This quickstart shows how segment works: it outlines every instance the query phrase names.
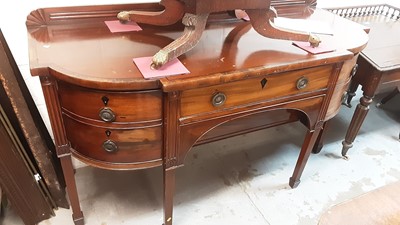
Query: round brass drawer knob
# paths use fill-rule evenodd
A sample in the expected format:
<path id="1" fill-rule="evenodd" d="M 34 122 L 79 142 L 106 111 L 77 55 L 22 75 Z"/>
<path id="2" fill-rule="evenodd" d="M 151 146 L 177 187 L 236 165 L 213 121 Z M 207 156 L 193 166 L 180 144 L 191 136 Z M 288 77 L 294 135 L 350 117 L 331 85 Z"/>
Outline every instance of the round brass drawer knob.
<path id="1" fill-rule="evenodd" d="M 308 78 L 304 77 L 302 77 L 298 79 L 296 85 L 297 89 L 299 90 L 303 89 L 307 87 L 309 82 Z"/>
<path id="2" fill-rule="evenodd" d="M 103 148 L 105 151 L 110 153 L 115 152 L 118 150 L 118 147 L 116 143 L 111 140 L 105 140 L 107 141 L 103 142 Z"/>
<path id="3" fill-rule="evenodd" d="M 225 102 L 227 98 L 225 94 L 221 92 L 217 92 L 219 93 L 214 94 L 212 98 L 212 102 L 211 100 L 213 106 L 216 107 L 222 106 Z"/>
<path id="4" fill-rule="evenodd" d="M 109 108 L 105 107 L 100 110 L 99 115 L 100 119 L 106 122 L 111 122 L 115 121 L 115 113 Z"/>

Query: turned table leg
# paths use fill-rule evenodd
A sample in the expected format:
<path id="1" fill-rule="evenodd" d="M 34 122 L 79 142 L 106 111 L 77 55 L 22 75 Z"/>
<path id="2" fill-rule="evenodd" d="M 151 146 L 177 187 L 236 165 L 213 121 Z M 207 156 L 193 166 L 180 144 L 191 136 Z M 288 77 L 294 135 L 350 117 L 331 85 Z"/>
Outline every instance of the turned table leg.
<path id="1" fill-rule="evenodd" d="M 347 151 L 353 146 L 352 142 L 353 143 L 367 114 L 369 110 L 369 106 L 372 102 L 372 98 L 364 95 L 360 100 L 360 103 L 358 104 L 356 109 L 354 113 L 348 129 L 346 134 L 345 139 L 342 143 L 343 147 L 342 148 L 342 156 L 346 158 Z"/>
<path id="2" fill-rule="evenodd" d="M 300 178 L 313 148 L 315 144 L 321 130 L 321 128 L 317 130 L 308 130 L 303 143 L 299 157 L 296 164 L 295 169 L 292 176 L 289 181 L 289 183 L 290 187 L 295 188 L 299 185 L 300 181 Z"/>
<path id="3" fill-rule="evenodd" d="M 353 79 L 350 84 L 347 94 L 347 98 L 345 102 L 342 104 L 345 105 L 350 108 L 352 107 L 351 102 L 353 98 L 354 97 L 355 97 L 357 89 L 358 89 L 359 83 L 354 79 Z"/>
<path id="4" fill-rule="evenodd" d="M 376 70 L 367 70 L 364 68 L 370 68 L 365 66 L 361 66 L 362 70 L 358 70 L 351 82 L 347 103 L 350 104 L 351 99 L 352 95 L 350 94 L 355 92 L 359 84 L 362 84 L 363 97 L 360 98 L 360 102 L 357 106 L 352 118 L 346 134 L 345 139 L 342 143 L 342 156 L 346 158 L 347 151 L 353 146 L 353 143 L 367 114 L 369 110 L 369 106 L 372 102 L 373 97 L 382 77 L 383 72 Z M 360 65 L 365 65 L 362 60 Z"/>
<path id="5" fill-rule="evenodd" d="M 352 79 L 349 86 L 346 96 L 346 98 L 342 103 L 342 105 L 345 105 L 350 108 L 352 107 L 351 102 L 352 98 L 356 95 L 356 90 L 357 92 L 358 87 L 360 84 L 356 77 L 355 77 L 358 71 L 359 64 L 355 64 L 352 70 L 350 76 L 351 74 Z"/>

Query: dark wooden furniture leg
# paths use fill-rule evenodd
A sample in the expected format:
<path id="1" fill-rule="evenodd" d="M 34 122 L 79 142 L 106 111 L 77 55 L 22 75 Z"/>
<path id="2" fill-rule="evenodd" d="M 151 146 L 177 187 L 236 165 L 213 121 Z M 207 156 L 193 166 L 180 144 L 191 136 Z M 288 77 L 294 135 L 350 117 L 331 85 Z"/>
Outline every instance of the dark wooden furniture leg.
<path id="1" fill-rule="evenodd" d="M 369 105 L 370 105 L 372 101 L 372 97 L 364 96 L 360 99 L 360 103 L 358 104 L 354 114 L 351 121 L 345 137 L 345 139 L 342 143 L 343 147 L 342 148 L 342 153 L 341 153 L 343 157 L 346 157 L 347 151 L 353 146 L 352 142 L 353 143 L 367 114 L 369 110 Z"/>
<path id="2" fill-rule="evenodd" d="M 400 87 L 396 87 L 393 91 L 386 96 L 378 103 L 377 104 L 376 106 L 379 107 L 386 103 L 398 94 L 400 93 Z"/>
<path id="3" fill-rule="evenodd" d="M 289 183 L 290 187 L 295 188 L 299 185 L 300 181 L 300 178 L 313 148 L 320 133 L 321 129 L 321 128 L 317 130 L 311 130 L 307 131 L 298 160 L 297 161 L 292 177 L 290 177 Z"/>
<path id="4" fill-rule="evenodd" d="M 325 132 L 327 128 L 328 124 L 328 121 L 324 122 L 323 126 L 317 138 L 315 145 L 313 146 L 312 153 L 316 154 L 320 153 L 321 149 L 322 151 L 323 146 L 323 142 L 326 132 Z"/>
<path id="5" fill-rule="evenodd" d="M 347 100 L 342 104 L 345 105 L 350 108 L 352 107 L 351 102 L 353 98 L 356 94 L 357 88 L 358 90 L 359 83 L 354 79 L 353 79 L 350 84 L 347 94 Z"/>
<path id="6" fill-rule="evenodd" d="M 342 156 L 346 158 L 348 157 L 346 155 L 348 151 L 352 146 L 354 141 L 367 114 L 369 110 L 369 106 L 373 100 L 374 94 L 380 82 L 382 75 L 382 73 L 378 71 L 374 71 L 366 79 L 361 81 L 363 93 L 363 97 L 361 97 L 360 102 L 357 107 L 354 113 L 346 134 L 345 139 L 342 143 L 343 147 L 342 148 Z"/>
<path id="7" fill-rule="evenodd" d="M 163 194 L 164 202 L 164 225 L 172 225 L 173 217 L 173 200 L 175 188 L 175 168 L 164 168 L 163 173 L 164 171 L 164 196 Z"/>
<path id="8" fill-rule="evenodd" d="M 179 124 L 178 120 L 179 114 L 179 92 L 172 92 L 170 93 L 165 93 L 164 109 L 164 147 L 163 170 L 163 179 L 164 177 L 163 186 L 164 216 L 164 225 L 172 225 L 173 221 L 173 200 L 175 189 L 175 171 L 178 167 L 177 162 L 178 148 L 178 144 Z"/>
<path id="9" fill-rule="evenodd" d="M 75 225 L 84 225 L 84 217 L 80 207 L 76 184 L 74 177 L 74 170 L 72 164 L 70 148 L 69 143 L 66 136 L 65 131 L 62 120 L 62 114 L 58 97 L 56 82 L 53 78 L 45 76 L 40 78 L 41 83 L 50 120 L 51 125 L 54 133 L 54 139 L 58 158 L 60 158 L 62 168 L 65 180 L 69 199 L 73 214 L 72 216 Z"/>
<path id="10" fill-rule="evenodd" d="M 79 200 L 77 191 L 76 184 L 74 177 L 74 171 L 72 163 L 71 154 L 67 154 L 59 157 L 61 162 L 63 172 L 67 187 L 67 191 L 69 198 L 73 214 L 72 215 L 73 220 L 75 225 L 84 225 L 84 219 L 83 214 L 80 208 Z"/>

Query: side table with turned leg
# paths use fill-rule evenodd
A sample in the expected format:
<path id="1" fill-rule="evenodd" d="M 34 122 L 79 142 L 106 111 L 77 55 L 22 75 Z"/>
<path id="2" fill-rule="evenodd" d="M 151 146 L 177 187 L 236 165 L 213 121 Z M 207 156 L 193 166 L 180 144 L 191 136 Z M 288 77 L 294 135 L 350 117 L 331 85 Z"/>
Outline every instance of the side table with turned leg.
<path id="1" fill-rule="evenodd" d="M 362 86 L 363 95 L 360 100 L 360 102 L 357 106 L 348 129 L 345 139 L 343 142 L 342 154 L 345 158 L 348 150 L 352 147 L 355 139 L 369 110 L 369 106 L 372 102 L 375 94 L 393 90 L 394 87 L 397 90 L 400 85 L 400 57 L 398 53 L 400 52 L 400 39 L 398 38 L 400 34 L 400 9 L 386 4 L 381 4 L 377 5 L 360 6 L 341 8 L 331 8 L 327 10 L 366 26 L 369 28 L 369 42 L 367 46 L 361 53 L 357 63 L 359 68 L 352 79 L 347 98 L 347 105 L 351 107 L 350 103 L 359 85 Z"/>

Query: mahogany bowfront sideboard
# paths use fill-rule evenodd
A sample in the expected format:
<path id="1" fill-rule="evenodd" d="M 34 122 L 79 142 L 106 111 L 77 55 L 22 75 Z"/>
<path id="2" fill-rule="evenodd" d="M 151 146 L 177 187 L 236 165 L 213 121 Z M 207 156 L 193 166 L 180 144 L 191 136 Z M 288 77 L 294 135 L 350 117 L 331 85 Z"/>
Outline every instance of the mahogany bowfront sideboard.
<path id="1" fill-rule="evenodd" d="M 328 22 L 333 28 L 334 36 L 321 35 L 322 43 L 327 40 L 335 44 L 336 51 L 312 55 L 295 46 L 289 41 L 270 39 L 257 34 L 248 22 L 226 18 L 225 14 L 219 14 L 209 19 L 208 24 L 198 44 L 190 51 L 178 58 L 191 73 L 157 79 L 145 80 L 131 60 L 136 57 L 150 56 L 179 36 L 184 26 L 178 24 L 162 27 L 141 24 L 143 30 L 138 32 L 111 33 L 105 24 L 104 20 L 114 20 L 118 12 L 131 9 L 150 10 L 159 9 L 158 4 L 120 5 L 52 8 L 34 10 L 27 18 L 31 74 L 40 78 L 54 135 L 54 139 L 66 181 L 75 224 L 84 224 L 83 215 L 80 207 L 71 159 L 71 155 L 91 166 L 115 170 L 128 170 L 163 167 L 164 183 L 164 225 L 171 225 L 176 169 L 184 164 L 185 157 L 192 146 L 282 124 L 300 120 L 308 129 L 289 185 L 294 188 L 299 184 L 301 175 L 311 151 L 319 146 L 325 123 L 337 114 L 359 52 L 364 48 L 368 40 L 367 34 L 355 24 L 325 11 L 317 9 L 306 19 Z"/>

